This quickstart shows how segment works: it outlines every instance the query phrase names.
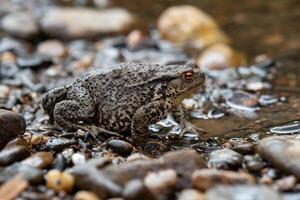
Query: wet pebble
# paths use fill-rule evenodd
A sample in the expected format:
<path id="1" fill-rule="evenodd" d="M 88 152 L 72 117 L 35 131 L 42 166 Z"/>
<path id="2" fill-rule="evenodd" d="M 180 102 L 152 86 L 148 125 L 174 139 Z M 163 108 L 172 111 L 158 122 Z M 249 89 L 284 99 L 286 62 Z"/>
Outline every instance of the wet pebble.
<path id="1" fill-rule="evenodd" d="M 208 165 L 210 168 L 227 169 L 237 169 L 242 166 L 243 157 L 242 155 L 232 150 L 228 149 L 222 149 L 220 150 L 216 150 L 210 153 L 208 161 Z"/>
<path id="2" fill-rule="evenodd" d="M 18 161 L 20 161 L 28 157 L 30 154 L 29 150 L 26 147 L 22 146 L 16 146 L 12 147 L 3 149 L 0 153 L 0 166 L 6 166 Z"/>
<path id="3" fill-rule="evenodd" d="M 194 172 L 191 177 L 193 186 L 198 189 L 202 191 L 205 191 L 217 185 L 222 184 L 226 185 L 247 184 L 253 184 L 255 183 L 255 179 L 252 175 L 242 172 L 227 171 L 223 170 L 209 169 L 201 169 Z"/>
<path id="4" fill-rule="evenodd" d="M 9 14 L 4 17 L 3 17 L 1 25 L 2 29 L 7 32 L 13 36 L 18 37 L 24 39 L 32 39 L 39 34 L 39 27 L 36 21 L 32 15 L 31 13 L 25 12 L 17 12 L 15 13 Z"/>
<path id="5" fill-rule="evenodd" d="M 142 181 L 138 179 L 134 179 L 134 180 L 129 181 L 126 185 L 123 190 L 122 195 L 125 199 L 126 200 L 141 200 L 139 199 L 148 200 L 155 200 L 155 197 L 150 192 L 146 186 L 144 185 L 143 181 Z"/>
<path id="6" fill-rule="evenodd" d="M 145 185 L 151 192 L 153 194 L 159 199 L 163 197 L 167 197 L 168 195 L 172 193 L 172 192 L 175 188 L 177 181 L 178 178 L 177 177 L 176 171 L 175 171 L 172 169 L 167 169 L 169 170 L 160 171 L 156 173 L 154 172 L 150 173 L 145 177 L 144 182 Z"/>
<path id="7" fill-rule="evenodd" d="M 257 186 L 242 185 L 238 186 L 218 186 L 210 190 L 206 193 L 205 198 L 207 200 L 239 200 L 243 199 L 252 200 L 264 200 L 268 199 L 277 200 L 282 200 L 281 195 L 275 191 L 268 187 L 264 186 Z"/>
<path id="8" fill-rule="evenodd" d="M 296 138 L 292 136 L 272 136 L 274 137 L 270 137 L 262 139 L 259 143 L 257 151 L 261 157 L 270 162 L 272 166 L 280 170 L 284 173 L 288 174 L 292 174 L 296 176 L 298 178 L 300 178 L 300 139 Z"/>
<path id="9" fill-rule="evenodd" d="M 116 139 L 112 139 L 107 142 L 108 147 L 112 149 L 116 152 L 123 155 L 127 155 L 131 153 L 133 149 L 133 146 L 129 143 L 125 141 Z"/>
<path id="10" fill-rule="evenodd" d="M 39 54 L 51 57 L 52 58 L 61 58 L 67 55 L 67 50 L 63 43 L 58 40 L 47 40 L 45 41 L 44 41 L 38 45 L 37 50 Z"/>
<path id="11" fill-rule="evenodd" d="M 298 121 L 294 121 L 296 122 L 293 122 L 279 126 L 271 127 L 270 130 L 272 133 L 281 134 L 291 134 L 300 133 L 300 123 Z"/>
<path id="12" fill-rule="evenodd" d="M 25 120 L 20 114 L 10 111 L 2 109 L 0 109 L 0 149 L 8 142 L 13 139 L 20 135 L 21 135 L 25 132 L 26 124 Z"/>
<path id="13" fill-rule="evenodd" d="M 53 155 L 49 152 L 37 152 L 28 158 L 22 161 L 21 164 L 26 165 L 33 166 L 31 167 L 41 168 L 41 169 L 49 167 L 52 163 L 54 159 Z"/>
<path id="14" fill-rule="evenodd" d="M 230 97 L 226 99 L 226 104 L 230 107 L 234 109 L 248 111 L 254 111 L 260 109 L 257 107 L 258 101 L 258 100 L 256 96 L 246 92 L 242 91 L 237 91 Z"/>
<path id="15" fill-rule="evenodd" d="M 182 191 L 181 191 L 178 196 L 177 200 L 205 200 L 205 198 L 203 194 L 197 190 L 193 189 L 186 189 Z"/>
<path id="16" fill-rule="evenodd" d="M 76 141 L 72 139 L 62 138 L 56 138 L 52 137 L 54 138 L 49 138 L 46 144 L 45 145 L 47 149 L 54 150 L 61 150 L 73 144 L 75 144 Z"/>
<path id="17" fill-rule="evenodd" d="M 132 29 L 135 23 L 135 19 L 132 14 L 128 11 L 122 8 L 108 9 L 101 11 L 95 9 L 83 8 L 55 8 L 53 9 L 49 9 L 44 15 L 40 22 L 42 30 L 48 35 L 54 37 L 66 39 L 84 38 L 88 39 L 97 37 L 103 35 L 110 34 L 114 34 L 126 32 Z"/>
<path id="18" fill-rule="evenodd" d="M 66 172 L 61 172 L 58 170 L 51 169 L 47 174 L 46 177 L 47 184 L 46 182 L 48 188 L 52 189 L 57 192 L 62 191 L 69 192 L 73 189 L 74 183 L 74 177 L 70 174 Z"/>

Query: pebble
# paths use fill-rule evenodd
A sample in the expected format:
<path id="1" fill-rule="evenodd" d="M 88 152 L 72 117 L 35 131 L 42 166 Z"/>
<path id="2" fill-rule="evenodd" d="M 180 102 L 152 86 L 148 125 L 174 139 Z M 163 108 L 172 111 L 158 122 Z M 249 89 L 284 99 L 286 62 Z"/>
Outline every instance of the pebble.
<path id="1" fill-rule="evenodd" d="M 296 138 L 292 136 L 273 136 L 271 137 L 265 138 L 263 139 L 259 142 L 257 151 L 261 157 L 271 163 L 271 165 L 277 169 L 281 170 L 283 173 L 296 175 L 295 176 L 300 179 L 300 139 Z"/>
<path id="2" fill-rule="evenodd" d="M 265 164 L 259 159 L 254 156 L 250 155 L 246 155 L 244 158 L 244 164 L 245 162 L 246 167 L 249 171 L 253 173 L 257 173 L 265 167 Z"/>
<path id="3" fill-rule="evenodd" d="M 95 194 L 89 191 L 85 191 L 81 190 L 83 191 L 79 191 L 75 194 L 74 199 L 75 200 L 100 200 Z"/>
<path id="4" fill-rule="evenodd" d="M 112 149 L 116 152 L 122 155 L 127 155 L 131 153 L 133 149 L 133 146 L 129 143 L 125 141 L 116 139 L 112 139 L 107 142 L 108 147 Z"/>
<path id="5" fill-rule="evenodd" d="M 233 147 L 232 150 L 233 150 L 241 154 L 245 155 L 249 154 L 253 154 L 255 150 L 255 144 L 251 143 L 246 143 L 242 144 L 239 144 Z"/>
<path id="6" fill-rule="evenodd" d="M 3 149 L 0 153 L 0 166 L 6 166 L 18 161 L 20 161 L 28 157 L 30 154 L 29 150 L 26 147 L 22 146 L 16 146 L 12 147 Z"/>
<path id="7" fill-rule="evenodd" d="M 190 111 L 192 111 L 197 105 L 197 103 L 194 99 L 190 98 L 188 99 L 184 99 L 182 102 L 183 107 L 187 110 Z"/>
<path id="8" fill-rule="evenodd" d="M 3 17 L 1 25 L 2 29 L 11 35 L 15 37 L 18 37 L 24 39 L 32 39 L 39 34 L 39 27 L 36 21 L 32 15 L 31 13 L 25 12 L 15 12 L 17 13 L 12 13 L 7 15 Z"/>
<path id="9" fill-rule="evenodd" d="M 49 138 L 45 146 L 46 146 L 47 149 L 54 150 L 61 150 L 73 144 L 75 144 L 76 141 L 72 139 L 62 138 Z"/>
<path id="10" fill-rule="evenodd" d="M 67 50 L 63 43 L 58 40 L 47 40 L 40 43 L 39 44 L 37 48 L 37 52 L 42 55 L 48 56 L 52 58 L 62 58 L 67 55 Z"/>
<path id="11" fill-rule="evenodd" d="M 66 172 L 61 172 L 58 170 L 53 169 L 49 171 L 46 176 L 46 183 L 48 188 L 52 189 L 57 192 L 62 191 L 68 192 L 72 191 L 74 184 L 74 177 L 70 174 Z"/>
<path id="12" fill-rule="evenodd" d="M 2 109 L 0 109 L 0 150 L 2 146 L 3 148 L 4 146 L 4 145 L 18 136 L 24 134 L 26 126 L 26 124 L 25 120 L 20 114 L 10 111 Z"/>
<path id="13" fill-rule="evenodd" d="M 270 130 L 272 133 L 281 134 L 293 134 L 300 133 L 300 123 L 297 121 L 295 121 L 293 122 L 279 126 L 271 127 Z"/>
<path id="14" fill-rule="evenodd" d="M 5 170 L 1 171 L 0 172 L 0 184 L 4 182 L 5 181 L 9 180 L 9 179 L 17 174 L 19 174 L 31 184 L 36 185 L 34 184 L 39 184 L 44 182 L 44 175 L 42 170 L 28 165 L 23 165 L 19 163 L 15 163 L 3 169 Z"/>
<path id="15" fill-rule="evenodd" d="M 232 96 L 226 99 L 226 104 L 230 107 L 234 109 L 246 111 L 255 111 L 259 109 L 257 105 L 258 103 L 258 99 L 256 96 L 246 92 L 242 91 L 235 91 Z"/>
<path id="16" fill-rule="evenodd" d="M 27 55 L 18 57 L 17 60 L 17 65 L 21 68 L 39 69 L 41 67 L 49 67 L 52 63 L 52 61 L 47 57 L 41 55 L 35 54 L 31 54 L 33 55 Z"/>
<path id="17" fill-rule="evenodd" d="M 280 179 L 276 180 L 273 186 L 276 190 L 283 192 L 290 191 L 294 189 L 296 184 L 297 184 L 297 180 L 295 176 L 291 175 L 290 176 L 284 177 Z"/>
<path id="18" fill-rule="evenodd" d="M 247 184 L 253 184 L 255 183 L 255 179 L 252 175 L 242 172 L 238 172 L 222 170 L 210 169 L 201 169 L 194 172 L 191 177 L 192 183 L 194 187 L 202 191 L 205 191 L 217 185 L 222 184 L 226 185 Z"/>
<path id="19" fill-rule="evenodd" d="M 177 200 L 205 200 L 205 198 L 203 194 L 197 190 L 193 189 L 186 189 L 182 191 L 181 191 L 179 195 L 178 196 Z"/>
<path id="20" fill-rule="evenodd" d="M 158 198 L 156 199 L 161 199 L 162 197 L 166 197 L 172 193 L 172 192 L 175 188 L 177 181 L 178 178 L 177 177 L 176 171 L 172 169 L 168 169 L 166 170 L 165 170 L 157 172 L 152 172 L 147 175 L 144 180 L 144 183 L 145 185 L 151 192 L 153 194 Z"/>
<path id="21" fill-rule="evenodd" d="M 155 197 L 150 192 L 147 187 L 146 188 L 144 184 L 141 180 L 137 179 L 136 179 L 129 181 L 125 186 L 123 190 L 122 195 L 125 199 L 126 200 L 142 200 L 140 199 L 147 200 L 155 200 Z"/>
<path id="22" fill-rule="evenodd" d="M 95 167 L 81 166 L 79 166 L 72 169 L 72 175 L 73 175 L 75 179 L 75 183 L 78 188 L 82 190 L 89 190 L 96 194 L 96 195 L 102 199 L 106 199 L 110 197 L 117 197 L 121 195 L 122 189 L 119 185 L 114 182 L 104 175 L 109 175 L 114 176 L 115 174 L 110 172 L 106 173 L 99 172 Z M 123 174 L 120 175 L 123 176 Z"/>
<path id="23" fill-rule="evenodd" d="M 132 154 L 131 155 L 127 157 L 126 161 L 129 162 L 131 162 L 139 160 L 148 160 L 152 159 L 147 156 L 141 153 L 134 153 Z"/>
<path id="24" fill-rule="evenodd" d="M 225 44 L 216 44 L 208 48 L 201 54 L 197 60 L 198 66 L 201 66 L 201 71 L 221 70 L 225 69 L 229 67 L 236 67 L 241 66 L 246 64 L 245 59 L 241 54 L 237 52 L 229 46 Z"/>
<path id="25" fill-rule="evenodd" d="M 206 193 L 205 198 L 207 200 L 245 200 L 267 200 L 265 199 L 274 200 L 282 200 L 281 195 L 275 191 L 268 187 L 264 186 L 257 186 L 243 185 L 239 185 L 237 186 L 218 186 L 213 188 Z"/>
<path id="26" fill-rule="evenodd" d="M 162 38 L 166 39 L 178 44 L 183 45 L 190 45 L 195 48 L 202 49 L 215 43 L 220 43 L 227 42 L 228 40 L 227 36 L 220 30 L 217 24 L 212 17 L 196 7 L 188 5 L 184 5 L 180 6 L 173 6 L 167 9 L 163 12 L 159 18 L 157 23 L 158 29 Z"/>
<path id="27" fill-rule="evenodd" d="M 135 19 L 132 14 L 128 11 L 124 9 L 120 8 L 107 9 L 100 11 L 95 9 L 85 8 L 54 8 L 48 10 L 44 15 L 40 21 L 43 32 L 52 37 L 64 39 L 70 39 L 83 38 L 87 39 L 96 38 L 96 37 L 110 34 L 117 34 L 130 31 L 134 27 Z"/>
<path id="28" fill-rule="evenodd" d="M 32 135 L 29 140 L 29 144 L 34 145 L 40 145 L 46 143 L 48 141 L 48 137 L 43 135 Z"/>
<path id="29" fill-rule="evenodd" d="M 228 149 L 223 149 L 219 150 L 216 150 L 210 153 L 208 161 L 208 164 L 207 164 L 209 168 L 228 169 L 237 169 L 242 166 L 243 157 L 242 155 L 232 150 Z"/>
<path id="30" fill-rule="evenodd" d="M 74 165 L 81 165 L 85 164 L 86 160 L 85 155 L 84 155 L 80 153 L 75 153 L 71 156 L 73 157 L 71 158 Z"/>
<path id="31" fill-rule="evenodd" d="M 21 164 L 25 165 L 29 165 L 30 166 L 42 169 L 49 167 L 52 163 L 54 159 L 53 155 L 49 152 L 37 152 L 28 158 L 22 161 Z"/>

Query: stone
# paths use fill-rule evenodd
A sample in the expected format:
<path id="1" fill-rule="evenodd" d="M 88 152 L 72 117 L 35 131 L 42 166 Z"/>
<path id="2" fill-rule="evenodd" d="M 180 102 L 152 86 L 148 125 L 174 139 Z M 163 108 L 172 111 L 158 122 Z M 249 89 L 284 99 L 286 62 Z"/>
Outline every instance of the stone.
<path id="1" fill-rule="evenodd" d="M 37 54 L 33 54 L 31 55 L 27 55 L 18 57 L 17 60 L 17 65 L 21 68 L 39 69 L 39 68 L 43 67 L 47 67 L 51 65 L 52 64 L 52 60 L 50 58 Z"/>
<path id="2" fill-rule="evenodd" d="M 37 48 L 38 53 L 43 55 L 48 56 L 52 58 L 62 58 L 67 55 L 67 50 L 63 43 L 58 40 L 47 40 L 40 43 L 39 44 Z"/>
<path id="3" fill-rule="evenodd" d="M 72 169 L 72 173 L 75 179 L 75 183 L 78 188 L 82 190 L 87 190 L 91 191 L 96 194 L 96 195 L 102 199 L 106 199 L 110 197 L 117 197 L 121 195 L 122 189 L 119 185 L 106 176 L 106 174 L 99 171 L 94 167 L 81 166 Z M 124 178 L 127 182 L 128 178 Z M 110 174 L 113 175 L 115 174 Z M 119 177 L 121 176 L 120 174 Z"/>
<path id="4" fill-rule="evenodd" d="M 49 171 L 46 176 L 47 182 L 47 187 L 57 192 L 62 191 L 69 192 L 73 189 L 74 185 L 74 177 L 70 174 L 66 172 L 61 172 L 58 170 L 53 169 Z"/>
<path id="5" fill-rule="evenodd" d="M 197 190 L 193 189 L 186 189 L 182 191 L 181 191 L 179 195 L 178 196 L 177 200 L 205 200 L 205 198 L 203 194 Z"/>
<path id="6" fill-rule="evenodd" d="M 25 12 L 16 12 L 7 15 L 3 17 L 1 25 L 2 29 L 11 35 L 15 37 L 18 37 L 24 39 L 32 39 L 39 34 L 39 28 L 38 24 L 34 18 L 31 13 Z"/>
<path id="7" fill-rule="evenodd" d="M 125 199 L 126 200 L 141 200 L 139 199 L 148 200 L 155 200 L 155 197 L 151 194 L 149 190 L 140 179 L 135 179 L 130 181 L 125 185 L 125 186 L 123 190 L 122 195 Z"/>
<path id="8" fill-rule="evenodd" d="M 277 200 L 282 200 L 281 195 L 275 191 L 268 187 L 264 186 L 256 186 L 242 185 L 238 185 L 236 186 L 218 186 L 211 189 L 206 193 L 205 198 L 207 200 L 240 200 L 244 199 L 251 200 L 264 200 L 268 199 Z"/>
<path id="9" fill-rule="evenodd" d="M 42 170 L 28 165 L 23 165 L 19 163 L 15 163 L 7 167 L 0 171 L 0 184 L 8 180 L 12 177 L 18 174 L 19 174 L 31 184 L 36 185 L 34 184 L 39 184 L 44 182 L 44 175 Z"/>
<path id="10" fill-rule="evenodd" d="M 253 184 L 255 183 L 255 179 L 252 175 L 242 172 L 227 171 L 223 170 L 209 169 L 201 169 L 194 172 L 191 177 L 193 186 L 198 189 L 202 191 L 205 191 L 217 185 L 222 184 L 227 185 L 248 184 Z"/>
<path id="11" fill-rule="evenodd" d="M 26 126 L 26 124 L 25 120 L 20 114 L 10 111 L 2 109 L 0 109 L 0 149 L 7 143 L 18 136 L 24 134 Z"/>
<path id="12" fill-rule="evenodd" d="M 51 37 L 55 37 L 63 39 L 70 39 L 83 38 L 87 39 L 94 38 L 105 35 L 118 34 L 130 31 L 134 27 L 135 19 L 131 13 L 125 9 L 119 8 L 108 9 L 101 11 L 95 9 L 85 8 L 54 8 L 47 11 L 44 15 L 40 21 L 43 32 Z"/>
<path id="13" fill-rule="evenodd" d="M 221 70 L 231 67 L 236 67 L 241 66 L 246 64 L 245 58 L 244 58 L 242 54 L 238 52 L 231 47 L 225 44 L 216 44 L 212 46 L 204 50 L 204 51 L 199 57 L 197 60 L 197 64 L 200 66 L 202 71 Z"/>
<path id="14" fill-rule="evenodd" d="M 3 149 L 0 153 L 0 166 L 6 166 L 18 161 L 20 161 L 28 157 L 30 154 L 29 150 L 24 146 L 16 146 L 12 147 Z"/>
<path id="15" fill-rule="evenodd" d="M 275 136 L 271 137 L 268 137 L 261 140 L 258 145 L 257 151 L 260 156 L 264 159 L 271 163 L 272 166 L 282 171 L 283 173 L 295 175 L 299 180 L 300 176 L 300 139 L 297 138 L 292 136 Z"/>
<path id="16" fill-rule="evenodd" d="M 180 6 L 173 6 L 164 11 L 159 18 L 157 23 L 158 29 L 162 38 L 169 40 L 177 44 L 182 45 L 190 45 L 195 48 L 202 49 L 215 43 L 224 43 L 228 42 L 228 38 L 219 28 L 217 24 L 212 17 L 205 13 L 201 10 L 196 7 L 188 5 L 184 5 Z"/>
<path id="17" fill-rule="evenodd" d="M 100 200 L 94 193 L 87 191 L 79 191 L 75 194 L 74 199 L 75 200 Z"/>
<path id="18" fill-rule="evenodd" d="M 168 197 L 173 191 L 175 189 L 178 178 L 176 172 L 172 169 L 168 169 L 166 170 L 159 171 L 156 173 L 157 172 L 152 172 L 147 175 L 144 180 L 144 183 L 147 188 L 151 191 L 151 193 L 155 195 L 157 199 L 162 199 L 162 197 Z"/>
<path id="19" fill-rule="evenodd" d="M 210 153 L 208 161 L 208 167 L 212 168 L 225 169 L 236 169 L 242 166 L 243 156 L 240 154 L 232 150 L 228 149 L 222 149 L 220 150 L 216 150 Z"/>
<path id="20" fill-rule="evenodd" d="M 54 159 L 53 155 L 49 152 L 37 152 L 28 158 L 22 161 L 21 164 L 25 165 L 29 165 L 30 166 L 42 169 L 51 166 L 52 163 Z"/>
<path id="21" fill-rule="evenodd" d="M 52 150 L 62 150 L 67 147 L 73 144 L 75 144 L 76 141 L 72 139 L 62 138 L 58 138 L 52 137 L 54 138 L 49 138 L 45 145 L 47 149 Z"/>
<path id="22" fill-rule="evenodd" d="M 125 141 L 116 139 L 112 139 L 107 142 L 107 146 L 112 149 L 116 152 L 122 155 L 127 155 L 131 153 L 133 149 L 133 146 L 129 143 Z"/>

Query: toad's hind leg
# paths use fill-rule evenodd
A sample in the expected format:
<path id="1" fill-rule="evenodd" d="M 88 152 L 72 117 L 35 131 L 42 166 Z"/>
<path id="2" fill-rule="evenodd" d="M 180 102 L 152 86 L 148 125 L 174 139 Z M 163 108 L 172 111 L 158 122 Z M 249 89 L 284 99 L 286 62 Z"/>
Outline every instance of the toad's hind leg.
<path id="1" fill-rule="evenodd" d="M 72 131 L 76 130 L 82 127 L 77 122 L 81 121 L 85 121 L 92 120 L 93 117 L 95 113 L 95 103 L 88 90 L 81 86 L 77 86 L 72 89 L 72 92 L 69 99 L 72 99 L 70 100 L 65 100 L 58 103 L 55 106 L 53 114 L 54 116 L 54 121 L 63 128 L 67 130 Z"/>

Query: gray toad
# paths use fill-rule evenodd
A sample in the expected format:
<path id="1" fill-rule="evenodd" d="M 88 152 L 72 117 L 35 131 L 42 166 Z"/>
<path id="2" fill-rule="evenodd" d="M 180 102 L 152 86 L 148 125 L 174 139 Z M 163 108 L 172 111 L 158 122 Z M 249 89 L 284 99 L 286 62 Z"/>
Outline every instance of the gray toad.
<path id="1" fill-rule="evenodd" d="M 63 128 L 67 130 L 76 130 L 83 127 L 78 122 L 96 123 L 97 127 L 101 127 L 104 130 L 121 133 L 130 132 L 135 143 L 142 143 L 146 140 L 148 133 L 148 125 L 157 122 L 166 116 L 172 109 L 180 104 L 182 99 L 189 93 L 203 84 L 205 78 L 196 64 L 190 63 L 183 65 L 133 64 L 135 63 L 124 63 L 105 69 L 83 74 L 72 83 L 66 86 L 52 90 L 45 94 L 42 99 L 42 106 L 49 115 L 51 120 L 54 121 Z"/>

